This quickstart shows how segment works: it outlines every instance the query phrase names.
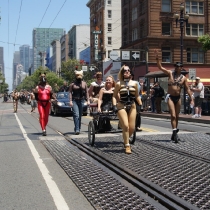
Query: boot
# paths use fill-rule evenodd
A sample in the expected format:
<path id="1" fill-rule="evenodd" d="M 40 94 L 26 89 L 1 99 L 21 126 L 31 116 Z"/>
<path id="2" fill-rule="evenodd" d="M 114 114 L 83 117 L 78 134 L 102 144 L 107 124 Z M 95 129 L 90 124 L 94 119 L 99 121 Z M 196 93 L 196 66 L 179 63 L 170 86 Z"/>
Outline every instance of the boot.
<path id="1" fill-rule="evenodd" d="M 42 135 L 44 136 L 48 135 L 46 133 L 46 129 L 45 131 L 44 129 Z"/>
<path id="2" fill-rule="evenodd" d="M 176 142 L 174 143 L 178 143 L 178 139 L 177 130 L 173 130 L 173 133 L 171 139 L 172 140 Z"/>
<path id="3" fill-rule="evenodd" d="M 125 153 L 127 154 L 131 154 L 132 152 L 131 153 L 131 149 L 130 145 L 125 145 Z"/>
<path id="4" fill-rule="evenodd" d="M 171 139 L 173 142 L 174 140 L 174 134 L 172 134 Z M 180 131 L 179 130 L 179 129 L 176 130 L 176 134 Z M 180 141 L 179 137 L 177 136 L 179 135 L 176 135 L 178 140 L 179 141 Z"/>

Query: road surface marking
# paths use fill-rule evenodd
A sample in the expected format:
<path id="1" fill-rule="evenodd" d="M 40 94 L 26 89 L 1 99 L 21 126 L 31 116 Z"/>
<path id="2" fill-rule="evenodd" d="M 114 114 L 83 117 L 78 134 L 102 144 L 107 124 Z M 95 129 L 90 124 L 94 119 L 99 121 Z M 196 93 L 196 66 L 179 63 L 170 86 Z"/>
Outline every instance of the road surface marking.
<path id="1" fill-rule="evenodd" d="M 50 174 L 45 164 L 44 164 L 42 159 L 41 159 L 39 154 L 32 142 L 28 137 L 26 132 L 21 123 L 16 113 L 15 115 L 16 119 L 22 132 L 25 139 L 37 164 L 42 175 L 45 181 L 53 199 L 56 206 L 58 210 L 69 210 L 69 208 L 59 189 L 57 185 L 53 180 L 53 178 L 48 174 Z"/>

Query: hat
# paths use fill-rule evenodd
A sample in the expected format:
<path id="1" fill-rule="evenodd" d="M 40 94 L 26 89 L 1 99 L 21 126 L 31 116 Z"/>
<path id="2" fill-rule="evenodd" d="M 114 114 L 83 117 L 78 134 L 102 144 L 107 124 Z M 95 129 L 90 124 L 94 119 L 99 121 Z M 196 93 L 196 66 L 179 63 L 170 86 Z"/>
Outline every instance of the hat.
<path id="1" fill-rule="evenodd" d="M 173 65 L 176 67 L 183 67 L 183 64 L 181 62 L 177 62 Z"/>
<path id="2" fill-rule="evenodd" d="M 194 79 L 199 80 L 200 80 L 200 77 L 197 77 Z"/>

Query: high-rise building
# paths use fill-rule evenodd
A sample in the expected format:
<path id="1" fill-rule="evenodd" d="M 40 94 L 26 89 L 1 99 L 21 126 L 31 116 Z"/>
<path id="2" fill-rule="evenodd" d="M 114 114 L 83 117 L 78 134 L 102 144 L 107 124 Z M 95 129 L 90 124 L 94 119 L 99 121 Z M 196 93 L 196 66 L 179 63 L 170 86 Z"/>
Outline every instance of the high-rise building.
<path id="1" fill-rule="evenodd" d="M 30 66 L 31 68 L 32 60 L 32 48 L 31 50 L 29 45 L 23 45 L 19 47 L 20 55 L 20 65 L 21 63 L 23 67 L 23 71 L 27 73 L 28 73 Z"/>
<path id="2" fill-rule="evenodd" d="M 90 35 L 91 45 L 90 43 L 91 49 L 91 63 L 96 63 L 102 61 L 108 61 L 110 52 L 114 49 L 120 49 L 121 45 L 121 1 L 111 0 L 104 1 L 98 0 L 89 0 L 87 4 L 86 4 L 90 9 Z"/>
<path id="3" fill-rule="evenodd" d="M 17 69 L 17 65 L 20 64 L 20 52 L 19 51 L 15 51 L 13 55 L 13 90 L 16 86 L 16 77 Z"/>
<path id="4" fill-rule="evenodd" d="M 0 47 L 0 74 L 1 72 L 4 76 L 5 73 L 4 66 L 4 48 L 2 47 Z"/>
<path id="5" fill-rule="evenodd" d="M 70 29 L 68 33 L 69 39 L 69 58 L 73 59 L 74 58 L 80 60 L 80 58 L 79 56 L 81 51 L 82 51 L 90 46 L 90 25 L 88 24 L 78 24 L 80 25 L 75 25 Z"/>
<path id="6" fill-rule="evenodd" d="M 33 64 L 32 73 L 40 66 L 42 65 L 40 58 L 40 53 L 42 56 L 45 52 L 46 55 L 46 49 L 51 46 L 51 42 L 56 39 L 59 40 L 65 33 L 64 29 L 56 28 L 34 28 L 33 31 Z"/>
<path id="7" fill-rule="evenodd" d="M 60 40 L 61 46 L 61 62 L 63 61 L 67 61 L 69 58 L 68 54 L 69 52 L 69 47 L 68 43 L 69 41 L 68 34 L 66 34 L 62 36 Z"/>
<path id="8" fill-rule="evenodd" d="M 53 40 L 51 44 L 52 46 L 52 71 L 58 74 L 59 71 L 60 73 L 61 63 L 61 47 L 60 40 L 54 40 L 54 42 Z"/>

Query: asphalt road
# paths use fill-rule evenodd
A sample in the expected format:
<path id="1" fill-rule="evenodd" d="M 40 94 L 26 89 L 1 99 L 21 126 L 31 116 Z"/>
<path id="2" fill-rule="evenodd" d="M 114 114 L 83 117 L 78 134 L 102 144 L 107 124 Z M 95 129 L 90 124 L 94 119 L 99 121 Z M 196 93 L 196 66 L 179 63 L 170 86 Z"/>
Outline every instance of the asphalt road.
<path id="1" fill-rule="evenodd" d="M 30 105 L 20 105 L 17 114 L 13 114 L 12 103 L 1 103 L 0 110 L 0 157 L 1 161 L 0 172 L 0 184 L 1 188 L 0 193 L 0 209 L 8 210 L 12 209 L 19 210 L 30 210 L 35 209 L 39 210 L 68 209 L 84 209 L 88 210 L 93 208 L 82 194 L 45 148 L 39 140 L 43 138 L 41 135 L 41 129 L 38 120 L 39 116 L 37 112 L 30 114 Z M 48 137 L 52 138 L 62 137 L 58 133 L 61 132 L 65 135 L 74 136 L 74 126 L 72 116 L 50 116 L 47 131 Z M 141 135 L 165 133 L 171 133 L 170 121 L 166 119 L 152 118 L 143 117 L 142 120 L 142 132 L 138 132 L 137 135 Z M 209 132 L 209 126 L 204 124 L 184 122 L 179 123 L 180 132 Z M 87 137 L 87 125 L 92 118 L 89 116 L 82 118 L 82 127 L 80 137 Z M 112 125 L 117 128 L 117 120 L 113 120 Z M 102 135 L 121 135 L 121 133 L 115 134 L 100 134 Z M 99 134 L 95 137 L 100 138 Z"/>

